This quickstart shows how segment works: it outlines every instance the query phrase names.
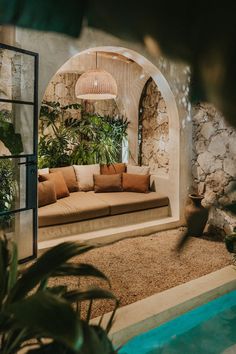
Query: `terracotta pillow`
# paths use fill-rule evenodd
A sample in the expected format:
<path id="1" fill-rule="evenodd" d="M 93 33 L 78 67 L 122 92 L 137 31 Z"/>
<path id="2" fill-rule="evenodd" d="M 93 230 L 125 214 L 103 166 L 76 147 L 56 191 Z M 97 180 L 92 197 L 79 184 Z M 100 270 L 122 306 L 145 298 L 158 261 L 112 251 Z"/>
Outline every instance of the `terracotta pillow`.
<path id="1" fill-rule="evenodd" d="M 131 192 L 146 193 L 149 191 L 150 179 L 150 175 L 133 174 L 123 173 L 122 176 L 123 191 Z"/>
<path id="2" fill-rule="evenodd" d="M 38 185 L 38 207 L 41 207 L 50 204 L 55 203 L 57 200 L 55 186 L 53 182 L 51 181 L 45 181 L 43 182 L 39 182 Z"/>
<path id="3" fill-rule="evenodd" d="M 65 167 L 51 168 L 50 171 L 50 173 L 59 172 L 57 171 L 61 172 L 64 178 L 69 191 L 70 192 L 75 192 L 79 190 L 78 185 L 78 181 L 77 183 L 75 172 L 73 166 L 67 166 Z"/>
<path id="4" fill-rule="evenodd" d="M 100 174 L 100 165 L 98 164 L 91 164 L 89 165 L 73 165 L 75 172 L 77 181 L 79 188 L 79 190 L 84 191 L 89 191 L 94 189 L 94 184 L 93 175 L 96 174 Z"/>
<path id="5" fill-rule="evenodd" d="M 112 175 L 94 175 L 94 189 L 95 193 L 108 192 L 121 192 L 122 190 L 122 175 L 120 174 L 114 174 Z"/>
<path id="6" fill-rule="evenodd" d="M 113 164 L 105 165 L 101 165 L 100 168 L 100 172 L 103 176 L 104 175 L 121 174 L 125 172 L 126 172 L 126 164 L 124 163 L 115 163 Z"/>
<path id="7" fill-rule="evenodd" d="M 150 171 L 150 167 L 148 166 L 141 166 L 129 165 L 128 163 L 127 167 L 127 171 L 126 172 L 130 174 L 148 175 L 149 175 Z"/>
<path id="8" fill-rule="evenodd" d="M 61 172 L 59 171 L 57 172 L 41 175 L 39 177 L 40 181 L 50 181 L 54 183 L 56 192 L 57 199 L 58 199 L 69 196 L 69 194 L 70 194 L 68 189 L 64 178 Z"/>

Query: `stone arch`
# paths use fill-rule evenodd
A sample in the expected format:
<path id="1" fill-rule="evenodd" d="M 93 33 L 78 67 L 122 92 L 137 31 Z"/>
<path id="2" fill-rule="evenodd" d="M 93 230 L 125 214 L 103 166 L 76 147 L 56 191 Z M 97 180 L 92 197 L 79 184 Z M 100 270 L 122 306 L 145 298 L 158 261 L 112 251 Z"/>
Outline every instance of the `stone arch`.
<path id="1" fill-rule="evenodd" d="M 75 54 L 64 63 L 54 74 L 55 74 L 66 68 L 69 62 L 73 61 L 78 56 L 86 53 L 101 52 L 105 52 L 119 54 L 137 63 L 147 73 L 147 77 L 151 77 L 158 87 L 166 104 L 167 113 L 169 118 L 169 173 L 166 177 L 155 175 L 153 177 L 153 184 L 156 190 L 161 192 L 165 191 L 169 196 L 171 208 L 171 215 L 176 221 L 181 219 L 182 210 L 181 209 L 181 200 L 180 195 L 181 191 L 180 180 L 180 119 L 175 97 L 167 80 L 157 66 L 156 66 L 148 59 L 134 50 L 123 47 L 115 46 L 96 46 L 94 47 L 90 47 L 80 51 Z M 137 105 L 137 111 L 139 106 L 139 100 L 145 81 L 140 91 L 136 92 L 136 98 L 139 97 L 136 102 L 132 102 Z M 138 136 L 137 138 L 137 142 L 133 143 L 137 149 L 138 146 Z M 137 128 L 138 126 L 138 118 L 137 120 Z"/>

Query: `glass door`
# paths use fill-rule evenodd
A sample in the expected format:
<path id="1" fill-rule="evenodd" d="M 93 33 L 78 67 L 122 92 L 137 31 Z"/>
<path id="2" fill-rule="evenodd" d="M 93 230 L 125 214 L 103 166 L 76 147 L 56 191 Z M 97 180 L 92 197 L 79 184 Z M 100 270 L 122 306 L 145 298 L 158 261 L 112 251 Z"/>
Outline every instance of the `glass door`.
<path id="1" fill-rule="evenodd" d="M 38 115 L 38 54 L 21 49 L 6 45 L 0 43 L 0 233 L 14 239 L 18 245 L 19 256 L 22 261 L 28 260 L 36 256 L 37 252 L 37 161 Z"/>

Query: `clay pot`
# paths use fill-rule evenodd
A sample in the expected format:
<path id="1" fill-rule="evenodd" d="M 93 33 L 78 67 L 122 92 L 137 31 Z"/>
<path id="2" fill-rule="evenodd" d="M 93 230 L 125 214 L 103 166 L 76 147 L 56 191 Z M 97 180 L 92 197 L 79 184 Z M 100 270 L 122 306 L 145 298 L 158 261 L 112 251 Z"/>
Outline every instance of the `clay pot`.
<path id="1" fill-rule="evenodd" d="M 209 210 L 208 209 L 203 207 L 201 203 L 201 202 L 204 197 L 203 195 L 191 194 L 189 194 L 189 201 L 186 206 L 185 210 L 185 214 L 186 222 L 188 230 L 187 231 L 189 236 L 201 236 L 202 234 L 208 219 Z"/>

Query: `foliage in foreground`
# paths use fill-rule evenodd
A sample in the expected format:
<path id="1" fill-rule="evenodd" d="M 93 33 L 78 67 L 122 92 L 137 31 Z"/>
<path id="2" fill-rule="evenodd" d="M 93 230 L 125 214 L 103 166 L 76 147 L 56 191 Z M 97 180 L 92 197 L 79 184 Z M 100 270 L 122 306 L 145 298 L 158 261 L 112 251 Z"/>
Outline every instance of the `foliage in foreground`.
<path id="1" fill-rule="evenodd" d="M 66 286 L 48 286 L 48 280 L 54 277 L 71 276 L 82 277 L 95 277 L 109 281 L 103 273 L 91 265 L 87 264 L 76 264 L 68 261 L 73 257 L 86 252 L 93 248 L 93 245 L 66 242 L 52 248 L 39 257 L 37 261 L 21 272 L 18 266 L 17 248 L 14 243 L 10 243 L 4 238 L 0 238 L 0 354 L 13 354 L 18 353 L 20 349 L 26 347 L 31 354 L 47 353 L 54 354 L 93 354 L 97 353 L 114 354 L 115 351 L 107 335 L 112 325 L 115 309 L 110 319 L 105 330 L 101 328 L 100 324 L 96 326 L 89 323 L 93 301 L 97 299 L 113 299 L 117 308 L 117 300 L 110 291 L 99 288 L 81 288 L 69 291 Z M 82 319 L 79 311 L 81 303 L 85 301 L 89 301 L 86 319 Z"/>
<path id="2" fill-rule="evenodd" d="M 41 108 L 40 115 L 40 128 L 39 151 L 39 168 L 50 167 L 57 167 L 75 164 L 92 164 L 97 163 L 108 164 L 118 162 L 121 157 L 121 148 L 123 138 L 127 136 L 127 130 L 128 124 L 127 120 L 122 117 L 116 117 L 102 116 L 95 114 L 89 114 L 84 112 L 80 104 L 73 104 L 61 106 L 59 102 L 48 102 L 44 101 Z M 77 119 L 72 118 L 72 112 L 77 110 L 81 118 Z"/>

